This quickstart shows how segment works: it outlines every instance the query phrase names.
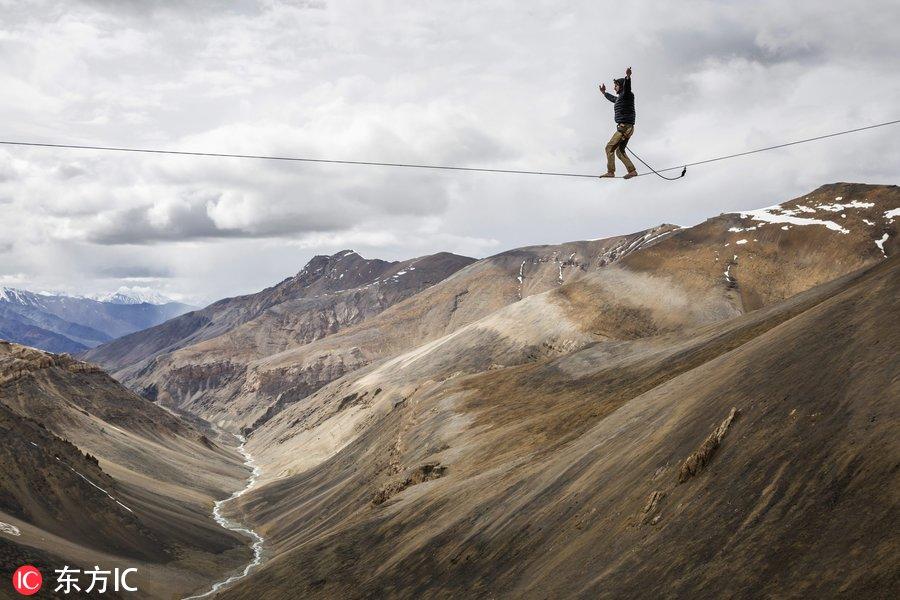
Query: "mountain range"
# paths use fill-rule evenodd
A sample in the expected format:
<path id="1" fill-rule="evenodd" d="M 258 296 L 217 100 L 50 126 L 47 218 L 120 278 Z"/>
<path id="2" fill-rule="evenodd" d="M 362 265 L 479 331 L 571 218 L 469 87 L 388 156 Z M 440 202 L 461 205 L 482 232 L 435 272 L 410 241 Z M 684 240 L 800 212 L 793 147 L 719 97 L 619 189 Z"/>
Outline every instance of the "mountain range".
<path id="1" fill-rule="evenodd" d="M 77 353 L 132 332 L 150 327 L 184 313 L 194 307 L 173 301 L 157 293 L 124 289 L 92 298 L 48 293 L 38 293 L 7 287 L 0 287 L 0 339 L 20 343 L 53 352 Z"/>
<path id="2" fill-rule="evenodd" d="M 535 598 L 736 597 L 894 598 L 899 594 L 897 517 L 900 325 L 898 314 L 900 187 L 836 182 L 782 203 L 716 216 L 690 228 L 666 224 L 623 236 L 514 249 L 479 260 L 442 252 L 397 263 L 365 258 L 350 250 L 314 258 L 296 275 L 260 292 L 221 301 L 83 351 L 75 358 L 7 344 L 0 346 L 0 422 L 16 444 L 4 458 L 0 521 L 20 533 L 0 535 L 0 550 L 10 564 L 36 556 L 89 563 L 101 552 L 122 562 L 139 561 L 152 576 L 144 595 L 201 593 L 230 573 L 249 572 L 220 589 L 216 598 Z M 217 509 L 262 540 L 261 565 L 250 561 L 249 539 L 215 527 L 212 502 L 242 491 Z M 246 489 L 234 435 L 240 435 L 256 469 Z M 87 477 L 107 496 L 64 498 Z M 89 506 L 85 524 L 66 525 L 80 505 Z"/>

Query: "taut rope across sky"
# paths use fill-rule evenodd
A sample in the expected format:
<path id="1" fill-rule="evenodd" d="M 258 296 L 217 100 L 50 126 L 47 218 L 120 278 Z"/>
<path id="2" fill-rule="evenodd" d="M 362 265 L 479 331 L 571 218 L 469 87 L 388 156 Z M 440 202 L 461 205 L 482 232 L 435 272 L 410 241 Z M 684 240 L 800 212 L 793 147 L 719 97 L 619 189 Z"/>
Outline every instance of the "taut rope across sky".
<path id="1" fill-rule="evenodd" d="M 567 177 L 598 178 L 597 174 L 575 173 L 533 170 L 523 170 L 403 163 L 330 159 L 288 156 L 243 154 L 155 149 L 106 146 L 0 140 L 0 144 L 14 146 L 89 150 L 206 157 L 247 159 L 334 164 L 444 170 Z M 791 146 L 825 139 L 900 123 L 899 119 L 890 121 L 813 137 L 706 159 L 671 167 L 641 173 L 637 176 L 661 173 L 710 163 Z"/>

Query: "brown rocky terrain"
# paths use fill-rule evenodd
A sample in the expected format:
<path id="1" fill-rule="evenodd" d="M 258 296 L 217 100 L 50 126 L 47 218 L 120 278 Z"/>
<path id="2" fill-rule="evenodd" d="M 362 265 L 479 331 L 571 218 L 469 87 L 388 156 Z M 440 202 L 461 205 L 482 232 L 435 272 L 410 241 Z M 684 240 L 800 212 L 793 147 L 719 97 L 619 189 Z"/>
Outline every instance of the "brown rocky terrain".
<path id="1" fill-rule="evenodd" d="M 0 447 L 0 521 L 9 527 L 1 533 L 0 554 L 4 569 L 12 571 L 30 556 L 37 556 L 47 575 L 62 565 L 138 567 L 137 582 L 143 597 L 179 597 L 247 561 L 246 540 L 221 528 L 210 516 L 212 502 L 241 487 L 248 474 L 228 437 L 218 441 L 211 432 L 201 432 L 169 412 L 123 388 L 98 367 L 71 358 L 0 341 L 0 427 L 3 443 Z"/>
<path id="2" fill-rule="evenodd" d="M 84 358 L 101 363 L 123 382 L 165 405 L 190 410 L 223 425 L 230 424 L 220 403 L 233 399 L 234 392 L 247 378 L 247 362 L 324 337 L 365 319 L 444 279 L 474 260 L 445 252 L 397 263 L 365 259 L 349 249 L 332 256 L 316 256 L 295 276 L 257 294 L 224 300 L 137 334 L 124 337 L 85 353 Z"/>
<path id="3" fill-rule="evenodd" d="M 894 217 L 900 204 L 898 187 L 836 184 L 769 209 L 716 217 L 694 227 L 678 230 L 596 271 L 585 269 L 545 290 L 496 308 L 431 338 L 377 325 L 416 306 L 417 296 L 338 334 L 266 359 L 266 367 L 300 365 L 308 353 L 377 335 L 391 350 L 280 410 L 251 433 L 249 447 L 263 468 L 263 485 L 242 498 L 243 513 L 265 537 L 273 555 L 253 577 L 227 590 L 222 597 L 248 597 L 262 590 L 300 590 L 307 597 L 703 597 L 725 588 L 731 597 L 774 596 L 893 596 L 896 536 L 887 535 L 897 507 L 884 490 L 896 486 L 897 445 L 888 434 L 896 419 L 897 325 L 883 320 L 897 310 L 897 262 Z M 436 293 L 480 266 L 477 262 L 429 292 Z M 865 533 L 839 539 L 849 522 Z M 414 331 L 433 322 L 413 312 Z M 837 568 L 851 555 L 852 578 Z M 862 470 L 861 463 L 876 454 L 880 461 Z"/>
<path id="4" fill-rule="evenodd" d="M 892 598 L 899 594 L 897 522 L 898 320 L 899 187 L 838 183 L 768 208 L 720 215 L 688 229 L 667 225 L 623 237 L 513 250 L 475 262 L 443 254 L 428 276 L 419 260 L 393 264 L 365 260 L 350 252 L 314 259 L 298 276 L 253 296 L 231 299 L 95 349 L 91 355 L 134 389 L 165 407 L 249 436 L 247 446 L 262 471 L 258 483 L 226 510 L 265 537 L 264 563 L 216 597 L 405 598 L 841 597 Z M 73 410 L 59 411 L 53 401 L 40 417 L 99 459 L 99 465 L 128 503 L 149 497 L 134 474 L 150 455 L 133 462 L 110 441 L 82 445 L 78 440 L 100 438 Z M 205 465 L 230 455 L 217 438 L 208 445 L 177 417 L 123 420 L 82 398 L 71 403 L 144 439 L 190 437 L 190 455 Z M 217 483 L 200 478 L 194 488 L 160 466 L 150 489 L 172 479 L 185 496 L 214 498 Z M 154 557 L 154 539 L 173 544 L 164 530 L 119 551 Z M 40 388 L 26 388 L 5 405 L 16 411 L 53 384 L 44 379 Z M 113 381 L 100 372 L 74 372 L 84 386 Z"/>
<path id="5" fill-rule="evenodd" d="M 428 382 L 525 363 L 571 352 L 589 344 L 660 336 L 736 317 L 764 304 L 770 304 L 884 258 L 875 242 L 895 226 L 884 214 L 899 202 L 897 187 L 844 185 L 826 187 L 772 210 L 777 213 L 805 203 L 830 207 L 846 194 L 849 202 L 867 205 L 844 210 L 856 224 L 845 233 L 817 224 L 754 223 L 751 213 L 722 215 L 690 228 L 671 231 L 617 260 L 594 269 L 578 269 L 561 284 L 543 277 L 547 290 L 518 301 L 498 302 L 470 313 L 472 318 L 447 327 L 441 310 L 458 291 L 455 284 L 471 273 L 491 267 L 494 259 L 481 260 L 439 285 L 337 335 L 269 357 L 255 364 L 257 373 L 272 373 L 282 381 L 296 382 L 321 356 L 350 351 L 368 352 L 372 366 L 363 367 L 310 395 L 306 388 L 297 395 L 302 399 L 268 420 L 250 439 L 250 445 L 269 465 L 263 478 L 285 476 L 338 450 L 381 414 L 387 394 L 374 403 L 374 391 L 396 388 L 404 395 Z M 500 278 L 491 272 L 484 287 L 490 287 L 494 280 L 517 283 L 515 277 Z M 241 408 L 260 397 L 244 393 Z M 889 234 L 885 252 L 891 252 L 895 237 Z M 484 295 L 474 294 L 473 303 Z"/>
<path id="6" fill-rule="evenodd" d="M 442 254 L 392 265 L 391 271 L 344 280 L 345 260 L 370 263 L 348 250 L 331 257 L 316 257 L 301 273 L 305 295 L 302 299 L 283 302 L 217 336 L 202 328 L 202 339 L 194 342 L 197 333 L 165 352 L 129 365 L 121 358 L 102 363 L 127 385 L 164 404 L 193 412 L 224 427 L 253 429 L 299 398 L 304 398 L 321 386 L 378 359 L 451 332 L 518 300 L 559 286 L 561 282 L 601 268 L 668 235 L 677 228 L 665 226 L 639 233 L 610 239 L 517 249 L 456 269 L 472 260 Z M 135 348 L 146 347 L 140 333 L 90 351 L 86 356 L 103 362 L 109 357 L 129 357 Z M 163 330 L 177 327 L 177 319 L 142 334 L 152 340 Z M 343 287 L 337 292 L 324 284 L 336 281 Z M 186 322 L 194 318 L 193 313 L 179 320 Z"/>
<path id="7" fill-rule="evenodd" d="M 266 536 L 274 556 L 251 578 L 224 591 L 222 598 L 252 598 L 288 590 L 312 598 L 780 597 L 891 598 L 900 590 L 897 574 L 898 407 L 897 346 L 900 335 L 896 319 L 900 262 L 894 258 L 785 300 L 723 322 L 647 338 L 592 344 L 574 353 L 503 369 L 421 384 L 417 390 L 386 388 L 373 401 L 383 407 L 349 443 L 298 473 L 269 484 L 244 497 L 244 512 Z M 317 427 L 326 436 L 330 426 L 309 420 L 295 427 Z"/>

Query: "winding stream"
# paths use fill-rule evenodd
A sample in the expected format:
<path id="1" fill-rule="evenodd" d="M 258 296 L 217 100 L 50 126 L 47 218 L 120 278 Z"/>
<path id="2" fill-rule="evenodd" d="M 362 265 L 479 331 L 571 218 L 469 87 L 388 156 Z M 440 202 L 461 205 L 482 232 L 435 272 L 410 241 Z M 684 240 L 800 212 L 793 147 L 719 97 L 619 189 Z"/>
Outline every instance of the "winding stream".
<path id="1" fill-rule="evenodd" d="M 247 576 L 253 568 L 261 564 L 262 556 L 263 537 L 253 530 L 240 523 L 230 520 L 222 515 L 222 507 L 227 503 L 241 496 L 252 488 L 259 476 L 261 469 L 255 463 L 254 459 L 245 447 L 246 439 L 240 435 L 235 435 L 240 442 L 238 449 L 245 459 L 245 465 L 253 470 L 244 488 L 232 494 L 229 498 L 216 501 L 212 512 L 214 520 L 224 528 L 233 531 L 246 535 L 252 539 L 253 558 L 240 572 L 214 584 L 210 590 L 202 594 L 184 598 L 183 600 L 194 600 L 211 596 L 224 587 Z"/>

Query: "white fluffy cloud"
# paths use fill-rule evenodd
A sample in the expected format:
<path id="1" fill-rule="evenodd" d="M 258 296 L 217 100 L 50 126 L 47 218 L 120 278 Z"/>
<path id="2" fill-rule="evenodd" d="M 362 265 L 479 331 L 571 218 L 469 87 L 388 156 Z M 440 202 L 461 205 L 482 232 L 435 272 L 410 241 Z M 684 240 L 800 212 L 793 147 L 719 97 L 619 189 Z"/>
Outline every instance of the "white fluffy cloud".
<path id="1" fill-rule="evenodd" d="M 603 170 L 603 147 L 611 131 L 611 107 L 595 88 L 632 64 L 639 119 L 632 147 L 654 165 L 663 166 L 897 118 L 900 42 L 892 29 L 900 17 L 900 6 L 886 0 L 863 0 L 845 8 L 807 0 L 791 2 L 559 2 L 407 3 L 248 1 L 224 5 L 204 2 L 0 1 L 0 103 L 6 139 L 205 151 L 584 172 Z M 895 182 L 900 158 L 895 131 L 885 129 L 694 169 L 677 184 L 646 177 L 626 182 L 6 147 L 0 149 L 0 279 L 29 287 L 96 294 L 139 280 L 168 295 L 197 302 L 260 288 L 298 270 L 311 255 L 348 248 L 390 259 L 443 250 L 482 256 L 513 246 L 613 235 L 664 222 L 688 224 L 719 212 L 768 205 L 833 181 Z"/>

